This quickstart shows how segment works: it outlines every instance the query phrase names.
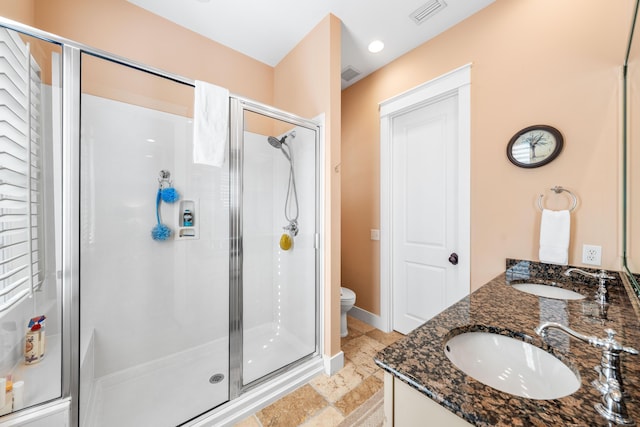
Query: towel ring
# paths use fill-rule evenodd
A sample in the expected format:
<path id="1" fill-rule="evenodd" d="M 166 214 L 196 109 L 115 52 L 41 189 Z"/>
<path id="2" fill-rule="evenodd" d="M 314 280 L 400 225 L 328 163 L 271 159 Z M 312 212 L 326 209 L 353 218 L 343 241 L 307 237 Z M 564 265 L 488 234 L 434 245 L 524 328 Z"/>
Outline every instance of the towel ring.
<path id="1" fill-rule="evenodd" d="M 577 199 L 575 195 L 570 191 L 560 186 L 556 186 L 550 189 L 557 194 L 558 194 L 562 192 L 566 192 L 570 195 L 573 200 L 573 201 L 572 205 L 568 212 L 571 212 L 576 208 L 577 204 Z M 542 194 L 540 194 L 537 200 L 537 205 L 542 212 L 543 208 L 542 203 L 542 198 L 545 196 Z"/>

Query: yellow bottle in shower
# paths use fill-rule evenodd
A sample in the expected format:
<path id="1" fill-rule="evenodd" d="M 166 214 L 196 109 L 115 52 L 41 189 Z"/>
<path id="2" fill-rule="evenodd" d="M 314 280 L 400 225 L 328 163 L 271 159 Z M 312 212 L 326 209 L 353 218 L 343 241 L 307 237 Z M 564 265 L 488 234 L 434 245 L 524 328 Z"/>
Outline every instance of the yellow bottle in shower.
<path id="1" fill-rule="evenodd" d="M 286 232 L 284 233 L 283 233 L 280 239 L 280 243 L 279 244 L 281 249 L 286 251 L 290 249 L 291 249 L 293 243 L 293 239 L 291 235 L 287 232 Z"/>

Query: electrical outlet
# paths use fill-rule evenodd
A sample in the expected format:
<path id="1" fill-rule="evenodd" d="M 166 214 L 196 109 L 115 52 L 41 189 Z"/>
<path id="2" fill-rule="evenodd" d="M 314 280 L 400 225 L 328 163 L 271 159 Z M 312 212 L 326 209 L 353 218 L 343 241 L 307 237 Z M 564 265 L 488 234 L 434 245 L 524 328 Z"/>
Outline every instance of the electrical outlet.
<path id="1" fill-rule="evenodd" d="M 371 229 L 370 232 L 371 230 L 370 236 L 371 240 L 378 241 L 380 240 L 380 230 L 378 229 Z"/>
<path id="2" fill-rule="evenodd" d="M 600 266 L 601 264 L 602 249 L 601 246 L 593 245 L 588 245 L 584 244 L 583 247 L 582 263 L 590 265 Z"/>

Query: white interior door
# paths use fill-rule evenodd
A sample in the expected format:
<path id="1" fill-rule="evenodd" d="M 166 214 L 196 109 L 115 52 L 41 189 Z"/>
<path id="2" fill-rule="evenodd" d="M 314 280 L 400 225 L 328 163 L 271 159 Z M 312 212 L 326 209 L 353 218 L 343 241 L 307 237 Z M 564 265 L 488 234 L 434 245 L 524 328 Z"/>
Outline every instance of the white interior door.
<path id="1" fill-rule="evenodd" d="M 393 329 L 406 334 L 458 300 L 461 294 L 466 294 L 458 277 L 457 255 L 458 247 L 458 94 L 452 93 L 421 106 L 393 117 L 391 122 L 392 236 Z"/>
<path id="2" fill-rule="evenodd" d="M 470 160 L 471 64 L 467 64 L 380 103 L 381 196 L 380 213 L 380 317 L 374 319 L 376 327 L 388 332 L 395 329 L 405 334 L 469 293 L 470 284 Z M 458 264 L 454 266 L 446 263 L 454 251 L 458 256 Z"/>

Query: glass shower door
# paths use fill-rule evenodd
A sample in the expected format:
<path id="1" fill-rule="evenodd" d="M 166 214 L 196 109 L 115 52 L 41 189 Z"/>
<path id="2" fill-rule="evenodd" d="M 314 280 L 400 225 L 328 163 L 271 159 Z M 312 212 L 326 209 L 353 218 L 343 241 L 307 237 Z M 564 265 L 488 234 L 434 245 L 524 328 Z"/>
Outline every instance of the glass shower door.
<path id="1" fill-rule="evenodd" d="M 194 164 L 192 143 L 193 87 L 83 53 L 81 88 L 81 208 L 80 299 L 81 335 L 80 424 L 84 426 L 175 426 L 228 401 L 229 319 L 229 199 L 228 169 Z M 165 227 L 172 231 L 170 235 L 159 233 Z"/>
<path id="2" fill-rule="evenodd" d="M 316 260 L 317 207 L 316 174 L 316 131 L 302 126 L 252 111 L 245 111 L 242 156 L 242 313 L 243 360 L 242 367 L 242 385 L 248 386 L 316 352 L 317 315 Z"/>

